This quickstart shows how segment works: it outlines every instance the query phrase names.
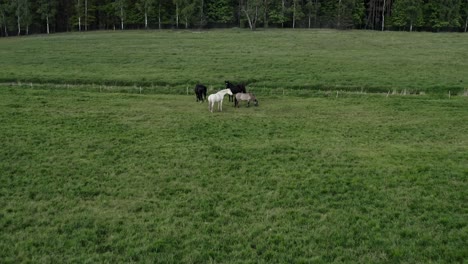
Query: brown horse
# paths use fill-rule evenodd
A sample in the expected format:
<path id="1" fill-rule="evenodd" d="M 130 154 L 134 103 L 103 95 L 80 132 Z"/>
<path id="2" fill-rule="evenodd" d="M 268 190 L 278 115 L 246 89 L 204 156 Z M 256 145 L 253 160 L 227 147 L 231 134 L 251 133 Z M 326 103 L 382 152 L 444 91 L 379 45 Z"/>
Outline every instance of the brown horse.
<path id="1" fill-rule="evenodd" d="M 250 93 L 237 93 L 235 96 L 236 100 L 235 102 L 237 107 L 240 107 L 240 101 L 247 101 L 247 105 L 249 108 L 250 104 L 250 101 L 253 101 L 255 106 L 258 106 L 258 101 L 254 94 Z"/>

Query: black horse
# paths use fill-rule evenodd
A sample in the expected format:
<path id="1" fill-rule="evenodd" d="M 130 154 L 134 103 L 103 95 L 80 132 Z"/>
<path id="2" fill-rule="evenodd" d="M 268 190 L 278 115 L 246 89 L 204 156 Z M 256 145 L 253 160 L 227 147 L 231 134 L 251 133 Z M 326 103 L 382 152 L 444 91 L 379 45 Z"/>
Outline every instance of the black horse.
<path id="1" fill-rule="evenodd" d="M 201 84 L 197 84 L 194 89 L 196 96 L 196 101 L 199 102 L 199 101 L 204 102 L 204 101 L 206 98 L 207 91 L 207 87 Z"/>
<path id="2" fill-rule="evenodd" d="M 225 81 L 226 87 L 228 89 L 230 89 L 233 94 L 232 97 L 230 94 L 229 97 L 229 101 L 231 102 L 235 100 L 235 94 L 240 93 L 246 93 L 246 89 L 244 84 L 239 84 L 235 85 L 228 81 Z"/>

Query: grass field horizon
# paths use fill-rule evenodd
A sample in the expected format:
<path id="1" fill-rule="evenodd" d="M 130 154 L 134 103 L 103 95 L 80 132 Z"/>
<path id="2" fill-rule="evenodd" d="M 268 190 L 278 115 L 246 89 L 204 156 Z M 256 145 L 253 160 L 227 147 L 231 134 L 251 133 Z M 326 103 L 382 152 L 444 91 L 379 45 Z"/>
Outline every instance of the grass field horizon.
<path id="1" fill-rule="evenodd" d="M 336 90 L 378 92 L 397 91 L 443 93 L 451 92 L 456 94 L 468 89 L 468 34 L 450 33 L 441 34 L 422 32 L 339 31 L 333 30 L 260 30 L 255 32 L 237 29 L 222 30 L 190 31 L 153 30 L 147 31 L 103 31 L 5 38 L 0 39 L 0 82 L 22 82 L 58 84 L 134 85 L 148 87 L 184 88 L 200 82 L 217 89 L 223 87 L 225 80 L 244 82 L 255 88 L 278 89 Z"/>

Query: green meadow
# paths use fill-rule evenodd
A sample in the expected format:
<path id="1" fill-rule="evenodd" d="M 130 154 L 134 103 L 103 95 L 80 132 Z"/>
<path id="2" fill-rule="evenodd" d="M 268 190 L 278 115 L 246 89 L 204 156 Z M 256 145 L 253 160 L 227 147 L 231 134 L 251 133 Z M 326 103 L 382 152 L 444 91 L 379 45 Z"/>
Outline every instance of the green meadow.
<path id="1" fill-rule="evenodd" d="M 0 110 L 0 263 L 367 263 L 465 263 L 468 259 L 468 99 L 466 95 L 467 35 L 395 32 L 278 30 L 251 32 L 232 29 L 196 32 L 178 31 L 91 32 L 0 39 Z M 207 103 L 197 103 L 191 89 L 198 80 L 210 86 L 210 93 L 222 87 L 225 79 L 249 82 L 247 89 L 257 93 L 260 106 L 234 108 L 225 97 L 223 112 L 209 113 Z"/>
<path id="2" fill-rule="evenodd" d="M 182 88 L 191 87 L 198 81 L 217 89 L 223 86 L 225 80 L 248 83 L 251 87 L 266 88 L 286 88 L 324 90 L 341 90 L 377 92 L 397 91 L 420 92 L 446 92 L 458 93 L 468 88 L 468 34 L 457 33 L 449 34 L 361 31 L 309 30 L 261 30 L 253 32 L 247 30 L 232 29 L 205 31 L 147 31 L 71 33 L 0 39 L 0 82 L 18 82 L 76 84 L 117 85 Z"/>

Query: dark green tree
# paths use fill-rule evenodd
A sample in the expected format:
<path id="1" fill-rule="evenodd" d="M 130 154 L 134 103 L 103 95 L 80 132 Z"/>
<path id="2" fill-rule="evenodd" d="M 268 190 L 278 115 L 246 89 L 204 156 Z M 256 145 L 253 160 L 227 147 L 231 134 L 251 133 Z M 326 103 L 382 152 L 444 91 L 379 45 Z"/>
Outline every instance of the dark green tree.
<path id="1" fill-rule="evenodd" d="M 208 22 L 223 23 L 230 23 L 234 21 L 234 7 L 231 2 L 232 1 L 226 0 L 220 0 L 216 1 L 211 1 L 207 3 L 207 12 Z"/>
<path id="2" fill-rule="evenodd" d="M 39 0 L 39 6 L 36 13 L 40 14 L 42 20 L 46 22 L 46 30 L 47 34 L 50 34 L 50 23 L 54 21 L 55 21 L 55 16 L 57 12 L 57 4 L 58 4 L 56 0 Z"/>
<path id="3" fill-rule="evenodd" d="M 285 23 L 289 22 L 288 11 L 288 7 L 289 3 L 285 0 L 278 0 L 273 3 L 269 13 L 269 17 L 271 22 L 279 25 L 283 28 Z"/>
<path id="4" fill-rule="evenodd" d="M 423 9 L 423 0 L 396 0 L 394 4 L 392 14 L 391 20 L 393 26 L 400 27 L 404 27 L 404 28 L 408 27 L 410 32 L 413 31 L 413 27 L 419 27 L 424 24 Z"/>
<path id="5" fill-rule="evenodd" d="M 182 4 L 180 8 L 180 15 L 185 25 L 186 30 L 191 25 L 195 23 L 196 19 L 197 7 L 197 1 L 195 0 L 185 0 L 181 1 L 181 5 Z"/>
<path id="6" fill-rule="evenodd" d="M 245 16 L 251 30 L 256 30 L 256 26 L 259 19 L 260 14 L 262 11 L 262 0 L 243 0 L 241 4 L 241 10 L 242 12 Z"/>
<path id="7" fill-rule="evenodd" d="M 140 14 L 142 14 L 144 18 L 144 25 L 145 29 L 148 29 L 148 15 L 151 14 L 152 14 L 154 6 L 156 1 L 154 0 L 137 0 L 136 3 L 136 7 Z"/>
<path id="8" fill-rule="evenodd" d="M 0 36 L 3 34 L 4 36 L 8 36 L 8 24 L 9 24 L 8 20 L 10 13 L 10 6 L 8 2 L 10 1 L 6 0 L 0 0 L 0 28 L 1 26 L 0 33 L 1 31 Z"/>
<path id="9" fill-rule="evenodd" d="M 302 20 L 304 16 L 305 16 L 302 10 L 303 9 L 301 0 L 292 0 L 292 4 L 290 8 L 290 12 L 292 15 L 292 28 L 295 28 L 296 26 L 296 21 Z"/>
<path id="10" fill-rule="evenodd" d="M 114 5 L 114 7 L 115 13 L 120 20 L 121 30 L 125 29 L 124 28 L 124 22 L 126 18 L 126 14 L 127 6 L 126 0 L 115 0 Z"/>
<path id="11" fill-rule="evenodd" d="M 461 26 L 461 16 L 460 14 L 461 0 L 429 0 L 426 5 L 427 26 L 431 28 L 436 31 L 444 30 L 448 30 L 458 28 Z"/>
<path id="12" fill-rule="evenodd" d="M 318 16 L 320 9 L 320 2 L 317 0 L 307 0 L 307 2 L 305 6 L 305 9 L 307 13 L 308 21 L 308 28 L 311 28 L 312 17 L 314 21 L 314 27 L 317 27 L 317 22 Z"/>
<path id="13" fill-rule="evenodd" d="M 467 32 L 468 26 L 468 0 L 464 0 L 462 3 L 461 8 L 461 15 L 464 21 L 464 32 Z"/>

